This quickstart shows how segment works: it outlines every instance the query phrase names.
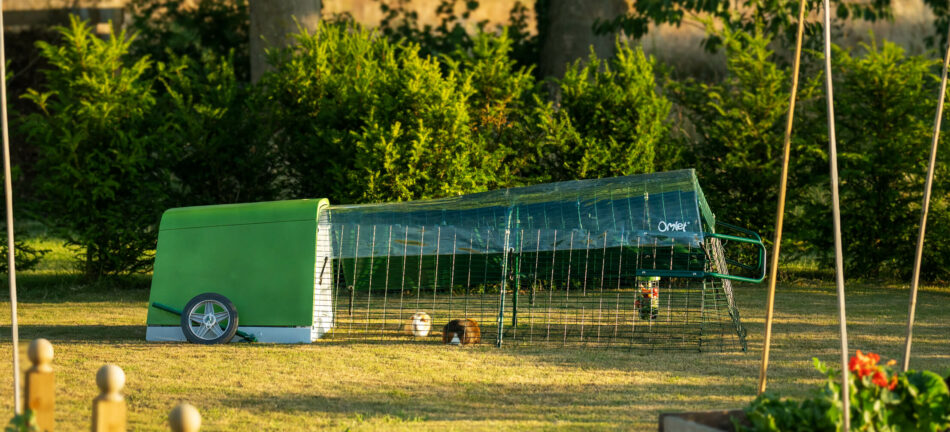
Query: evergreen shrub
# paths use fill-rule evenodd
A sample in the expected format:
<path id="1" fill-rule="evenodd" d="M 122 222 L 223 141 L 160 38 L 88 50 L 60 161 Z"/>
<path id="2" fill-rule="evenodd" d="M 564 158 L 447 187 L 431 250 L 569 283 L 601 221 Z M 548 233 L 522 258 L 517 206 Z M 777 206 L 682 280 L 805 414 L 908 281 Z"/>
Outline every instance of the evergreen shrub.
<path id="1" fill-rule="evenodd" d="M 126 56 L 132 39 L 121 33 L 112 33 L 106 40 L 97 37 L 86 23 L 72 16 L 69 27 L 57 28 L 63 38 L 59 44 L 40 42 L 39 47 L 51 68 L 44 70 L 46 82 L 41 91 L 31 89 L 25 97 L 35 103 L 40 111 L 25 118 L 23 126 L 30 143 L 38 148 L 35 211 L 52 227 L 54 233 L 86 250 L 81 267 L 86 275 L 94 278 L 105 274 L 132 272 L 149 268 L 155 243 L 158 219 L 167 202 L 169 174 L 161 168 L 166 146 L 161 129 L 149 121 L 155 102 L 151 81 L 144 78 L 153 63 L 146 57 L 131 60 Z"/>
<path id="2" fill-rule="evenodd" d="M 234 203 L 272 200 L 278 195 L 277 182 L 276 151 L 269 141 L 272 128 L 262 110 L 257 108 L 262 98 L 257 89 L 242 81 L 237 75 L 233 56 L 219 56 L 205 52 L 201 58 L 173 57 L 169 64 L 159 63 L 156 72 L 162 84 L 155 117 L 164 131 L 162 139 L 167 143 L 166 163 L 173 176 L 172 187 L 169 191 L 174 206 Z"/>
<path id="3" fill-rule="evenodd" d="M 324 196 L 337 203 L 368 202 L 439 197 L 484 190 L 495 185 L 496 173 L 502 170 L 503 151 L 494 151 L 475 138 L 468 102 L 475 91 L 470 81 L 451 71 L 443 75 L 437 58 L 420 56 L 415 44 L 395 44 L 375 33 L 356 26 L 324 23 L 313 33 L 303 32 L 296 35 L 297 46 L 273 55 L 274 71 L 261 79 L 276 129 L 273 136 L 283 165 L 286 169 L 286 190 L 293 196 Z"/>
<path id="4" fill-rule="evenodd" d="M 920 56 L 909 56 L 896 44 L 885 42 L 881 44 L 864 45 L 860 56 L 837 47 L 833 53 L 841 209 L 846 271 L 855 276 L 907 280 L 912 270 L 919 226 L 923 189 L 930 149 L 939 83 L 940 62 Z M 823 141 L 822 165 L 807 188 L 802 212 L 807 215 L 807 230 L 803 230 L 803 239 L 811 245 L 822 262 L 831 266 L 832 237 L 828 228 L 830 217 L 830 196 L 827 169 L 827 132 L 823 108 L 815 122 L 801 126 Z M 923 264 L 924 278 L 947 280 L 950 276 L 950 191 L 946 182 L 938 181 L 950 174 L 946 151 L 938 162 L 928 221 Z"/>

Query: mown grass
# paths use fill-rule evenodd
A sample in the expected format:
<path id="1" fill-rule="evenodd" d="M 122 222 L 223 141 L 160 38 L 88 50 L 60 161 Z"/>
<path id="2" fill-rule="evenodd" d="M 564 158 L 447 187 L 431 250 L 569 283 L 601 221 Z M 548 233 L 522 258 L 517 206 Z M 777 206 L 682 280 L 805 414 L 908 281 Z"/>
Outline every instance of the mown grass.
<path id="1" fill-rule="evenodd" d="M 52 340 L 56 351 L 57 419 L 61 430 L 87 430 L 92 398 L 96 395 L 94 372 L 106 361 L 120 365 L 126 371 L 130 430 L 164 430 L 167 413 L 178 401 L 189 401 L 201 409 L 205 430 L 546 430 L 655 429 L 658 412 L 741 407 L 754 397 L 762 344 L 765 300 L 765 285 L 741 285 L 735 291 L 749 335 L 750 352 L 707 353 L 630 351 L 619 349 L 565 349 L 554 345 L 498 349 L 488 346 L 462 348 L 430 344 L 329 342 L 301 345 L 238 344 L 208 347 L 173 343 L 151 343 L 144 341 L 148 277 L 121 278 L 89 285 L 68 270 L 68 252 L 56 248 L 39 270 L 19 274 L 21 356 L 24 362 L 28 341 L 39 336 Z M 779 286 L 768 388 L 792 396 L 804 396 L 821 378 L 811 367 L 811 357 L 834 363 L 840 358 L 834 286 L 829 282 L 791 281 Z M 849 336 L 852 348 L 878 352 L 885 358 L 900 358 L 907 310 L 907 288 L 890 284 L 861 283 L 848 285 Z M 919 298 L 913 366 L 944 372 L 950 367 L 950 313 L 950 287 L 925 287 Z M 11 362 L 0 362 L 1 409 L 11 413 Z M 3 356 L 10 356 L 8 302 L 4 294 L 2 305 Z"/>

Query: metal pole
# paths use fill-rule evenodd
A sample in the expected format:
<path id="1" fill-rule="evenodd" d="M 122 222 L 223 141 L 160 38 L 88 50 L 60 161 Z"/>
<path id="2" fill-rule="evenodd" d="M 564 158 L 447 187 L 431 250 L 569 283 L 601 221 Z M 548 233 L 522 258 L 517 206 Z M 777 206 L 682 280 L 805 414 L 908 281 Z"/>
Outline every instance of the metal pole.
<path id="1" fill-rule="evenodd" d="M 948 33 L 947 50 L 945 55 L 933 135 L 927 176 L 925 184 L 919 232 L 912 278 L 906 340 L 902 369 L 906 372 L 909 367 L 911 352 L 912 337 L 921 264 L 926 225 L 935 167 L 940 130 L 947 84 L 948 68 L 950 64 L 950 33 Z"/>
<path id="2" fill-rule="evenodd" d="M 19 364 L 16 283 L 14 229 L 11 172 L 7 112 L 5 53 L 2 30 L 4 29 L 2 8 L 4 3 L 0 0 L 0 105 L 2 105 L 2 128 L 4 165 L 4 176 L 6 215 L 7 231 L 9 282 L 11 310 L 11 338 L 13 354 L 13 372 L 14 412 L 19 415 L 21 407 L 20 384 L 20 369 Z"/>
<path id="3" fill-rule="evenodd" d="M 765 334 L 760 370 L 758 391 L 759 395 L 764 392 L 766 387 L 768 363 L 769 359 L 775 293 L 777 281 L 777 273 L 783 228 L 785 206 L 790 155 L 790 145 L 797 94 L 805 13 L 805 0 L 801 0 L 800 5 L 798 21 L 796 46 L 793 67 L 792 83 L 788 115 L 784 138 L 782 170 L 780 180 L 780 186 L 776 219 L 776 225 L 771 262 L 768 293 Z"/>
<path id="4" fill-rule="evenodd" d="M 504 321 L 504 317 L 508 270 L 508 265 L 509 255 L 513 253 L 513 249 L 509 250 L 512 218 L 510 207 L 506 212 L 506 227 L 504 235 L 504 240 L 502 258 L 501 278 L 499 298 L 499 306 L 497 320 L 497 329 L 496 346 L 501 348 L 503 341 Z"/>
<path id="5" fill-rule="evenodd" d="M 824 48 L 826 84 L 827 94 L 830 174 L 831 187 L 836 270 L 836 281 L 839 315 L 839 326 L 841 349 L 843 420 L 843 431 L 847 432 L 850 427 L 850 408 L 847 329 L 846 319 L 842 245 L 840 215 L 840 205 L 838 189 L 838 178 L 836 140 L 834 113 L 831 59 L 830 24 L 830 17 L 829 0 L 823 0 L 824 14 Z"/>

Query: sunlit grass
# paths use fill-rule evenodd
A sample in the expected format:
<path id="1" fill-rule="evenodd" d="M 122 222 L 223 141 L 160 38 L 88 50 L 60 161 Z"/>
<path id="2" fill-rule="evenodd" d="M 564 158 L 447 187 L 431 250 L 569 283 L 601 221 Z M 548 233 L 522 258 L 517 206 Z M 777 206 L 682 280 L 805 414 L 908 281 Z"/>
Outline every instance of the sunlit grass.
<path id="1" fill-rule="evenodd" d="M 462 348 L 430 344 L 325 342 L 308 345 L 235 344 L 209 347 L 172 343 L 151 343 L 144 341 L 148 277 L 119 278 L 87 286 L 69 267 L 41 267 L 37 271 L 21 273 L 19 280 L 21 351 L 24 363 L 28 340 L 38 337 L 50 338 L 56 350 L 58 424 L 61 430 L 87 430 L 92 398 L 96 396 L 94 373 L 106 361 L 120 365 L 126 371 L 130 430 L 163 430 L 168 411 L 180 400 L 196 404 L 204 418 L 204 430 L 430 430 L 655 429 L 658 412 L 741 407 L 755 394 L 762 344 L 765 285 L 741 285 L 735 292 L 749 336 L 750 352 L 711 353 L 630 351 L 617 349 L 566 349 L 553 345 L 498 349 L 488 346 Z M 793 396 L 803 396 L 821 380 L 811 367 L 811 356 L 833 364 L 839 360 L 835 290 L 830 282 L 797 281 L 779 285 L 768 388 Z M 847 286 L 850 347 L 878 352 L 885 358 L 901 358 L 907 311 L 907 287 L 861 283 Z M 950 313 L 950 286 L 926 287 L 920 295 L 912 366 L 943 372 L 950 367 Z M 11 369 L 9 360 L 0 364 L 1 409 L 11 413 Z M 8 316 L 3 313 L 3 353 L 10 354 Z M 69 252 L 50 243 L 60 264 L 68 263 Z M 3 312 L 10 308 L 4 296 Z"/>

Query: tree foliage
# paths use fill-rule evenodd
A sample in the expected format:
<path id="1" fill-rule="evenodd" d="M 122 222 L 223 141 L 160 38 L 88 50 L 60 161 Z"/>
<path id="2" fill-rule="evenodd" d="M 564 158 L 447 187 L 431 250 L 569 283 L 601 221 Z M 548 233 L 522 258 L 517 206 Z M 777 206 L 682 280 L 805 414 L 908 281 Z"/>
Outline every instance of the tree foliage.
<path id="1" fill-rule="evenodd" d="M 772 38 L 761 29 L 753 33 L 726 29 L 721 34 L 727 59 L 727 73 L 721 81 L 708 84 L 689 79 L 671 86 L 673 97 L 685 111 L 692 143 L 689 147 L 689 155 L 698 171 L 711 206 L 729 222 L 755 230 L 766 237 L 771 237 L 772 225 L 778 193 L 778 182 L 781 169 L 783 140 L 790 93 L 790 71 L 776 63 L 773 51 L 768 48 Z M 813 161 L 817 143 L 806 140 L 796 133 L 793 141 L 795 166 L 802 167 Z M 799 95 L 799 123 L 815 105 L 810 103 L 819 85 L 818 77 L 804 78 Z M 791 170 L 791 185 L 801 181 L 801 168 Z"/>
<path id="2" fill-rule="evenodd" d="M 132 57 L 150 56 L 154 61 L 169 62 L 174 57 L 189 57 L 197 60 L 209 56 L 222 58 L 233 55 L 234 73 L 238 80 L 247 82 L 250 78 L 249 39 L 250 23 L 247 0 L 133 0 L 129 3 L 132 30 L 137 36 L 131 46 Z"/>
<path id="3" fill-rule="evenodd" d="M 517 57 L 519 40 L 512 29 L 468 34 L 453 42 L 416 40 L 414 34 L 367 30 L 347 19 L 324 23 L 314 32 L 296 34 L 297 45 L 270 53 L 273 69 L 257 84 L 245 83 L 238 70 L 239 57 L 227 50 L 193 48 L 184 55 L 166 51 L 158 62 L 133 47 L 155 46 L 118 33 L 101 40 L 75 18 L 57 43 L 38 44 L 46 63 L 44 85 L 25 96 L 37 109 L 19 124 L 37 151 L 34 209 L 62 237 L 85 248 L 83 269 L 89 277 L 148 269 L 160 214 L 166 207 L 323 196 L 336 203 L 377 202 L 441 197 L 533 183 L 634 174 L 672 167 L 696 167 L 708 201 L 721 218 L 771 237 L 791 72 L 771 51 L 773 34 L 766 23 L 711 32 L 723 45 L 728 68 L 725 77 L 713 82 L 671 81 L 651 57 L 623 42 L 613 58 L 591 57 L 571 65 L 563 78 L 540 83 Z M 843 223 L 848 271 L 863 276 L 906 277 L 912 260 L 937 89 L 937 61 L 905 55 L 897 46 L 888 43 L 834 52 Z M 818 55 L 806 54 L 795 128 L 786 235 L 790 251 L 828 263 L 831 257 L 825 116 Z M 949 278 L 950 190 L 938 182 L 934 191 L 924 260 L 925 278 Z M 938 164 L 938 179 L 948 175 L 946 156 Z M 446 29 L 462 24 L 449 20 Z"/>
<path id="4" fill-rule="evenodd" d="M 85 248 L 84 273 L 92 278 L 111 273 L 124 273 L 148 268 L 152 258 L 149 252 L 155 245 L 155 226 L 166 203 L 168 174 L 162 170 L 161 157 L 165 153 L 161 131 L 148 121 L 155 102 L 151 81 L 141 78 L 153 65 L 146 56 L 131 61 L 126 57 L 132 40 L 123 33 L 112 33 L 105 41 L 94 35 L 88 25 L 73 16 L 69 27 L 58 28 L 63 40 L 58 44 L 38 43 L 51 68 L 44 71 L 46 79 L 44 91 L 30 90 L 25 97 L 35 103 L 41 111 L 25 119 L 24 126 L 30 140 L 39 150 L 36 210 L 66 240 Z"/>
<path id="5" fill-rule="evenodd" d="M 709 23 L 718 26 L 752 33 L 763 27 L 766 33 L 786 36 L 790 40 L 794 39 L 799 6 L 799 0 L 745 0 L 738 2 L 723 0 L 639 0 L 633 3 L 629 12 L 614 19 L 598 23 L 594 28 L 599 32 L 614 32 L 620 28 L 631 36 L 638 39 L 645 35 L 652 26 L 664 24 L 679 26 L 686 20 Z M 892 18 L 891 0 L 872 0 L 868 1 L 846 0 L 832 0 L 831 3 L 839 20 L 854 19 L 873 21 Z M 718 33 L 712 31 L 703 42 L 704 47 L 711 51 L 718 50 L 723 41 Z M 820 22 L 806 22 L 806 33 L 810 36 L 818 36 L 821 31 Z M 806 13 L 820 11 L 822 0 L 807 0 Z"/>
<path id="6" fill-rule="evenodd" d="M 274 199 L 278 194 L 276 182 L 275 150 L 269 142 L 271 128 L 266 115 L 256 107 L 263 98 L 255 87 L 248 86 L 237 76 L 233 56 L 220 57 L 205 52 L 200 59 L 174 56 L 169 64 L 159 63 L 157 74 L 164 90 L 158 101 L 157 116 L 164 126 L 165 133 L 162 138 L 168 143 L 168 167 L 173 175 L 171 198 L 175 206 L 247 202 Z"/>
<path id="7" fill-rule="evenodd" d="M 405 41 L 416 43 L 420 48 L 420 54 L 424 56 L 437 56 L 455 53 L 460 49 L 465 50 L 472 49 L 478 42 L 476 38 L 488 32 L 505 33 L 508 40 L 508 56 L 524 67 L 530 67 L 538 61 L 541 35 L 530 31 L 529 9 L 523 2 L 516 2 L 510 11 L 508 22 L 493 29 L 489 27 L 489 21 L 483 20 L 469 24 L 472 15 L 480 6 L 479 1 L 465 0 L 440 0 L 434 12 L 439 21 L 439 25 L 420 24 L 418 12 L 411 7 L 411 0 L 380 0 L 380 9 L 383 14 L 379 27 L 382 34 L 394 42 Z M 544 8 L 545 0 L 535 1 L 535 11 L 536 15 Z"/>
<path id="8" fill-rule="evenodd" d="M 929 46 L 945 47 L 948 39 L 948 29 L 950 29 L 950 3 L 944 0 L 924 0 L 924 3 L 930 7 L 935 16 L 934 25 L 935 35 L 927 37 L 927 42 Z"/>
<path id="9" fill-rule="evenodd" d="M 557 103 L 546 102 L 538 96 L 534 115 L 538 118 L 532 126 L 536 138 L 527 163 L 533 164 L 537 177 L 552 181 L 586 178 L 594 178 L 650 172 L 654 170 L 655 148 L 664 144 L 668 138 L 670 102 L 658 92 L 654 71 L 654 60 L 646 56 L 640 47 L 634 48 L 625 43 L 618 43 L 617 54 L 613 59 L 601 59 L 592 53 L 586 62 L 576 62 L 568 68 L 563 79 L 555 81 L 560 98 Z"/>
<path id="10" fill-rule="evenodd" d="M 297 46 L 274 56 L 275 72 L 262 78 L 270 103 L 269 107 L 280 123 L 275 138 L 282 160 L 287 168 L 288 190 L 296 196 L 326 196 L 337 202 L 401 200 L 443 196 L 482 190 L 493 184 L 495 173 L 501 170 L 501 154 L 481 146 L 471 130 L 468 102 L 474 91 L 470 82 L 451 72 L 443 76 L 437 59 L 420 57 L 416 44 L 396 45 L 368 30 L 343 24 L 322 24 L 312 35 L 304 31 L 296 36 Z"/>
<path id="11" fill-rule="evenodd" d="M 907 56 L 899 46 L 887 41 L 880 45 L 864 45 L 864 55 L 857 56 L 837 47 L 833 52 L 842 221 L 847 270 L 857 275 L 907 278 L 912 266 L 919 222 L 923 187 L 927 166 L 939 81 L 937 74 L 939 62 L 919 56 Z M 924 271 L 930 278 L 950 276 L 947 266 L 950 255 L 950 243 L 946 242 L 950 191 L 944 184 L 936 182 L 932 197 L 924 259 Z M 808 215 L 808 229 L 801 233 L 826 262 L 830 262 L 831 236 L 825 223 L 830 205 L 826 169 L 816 174 L 808 188 L 802 212 Z M 822 123 L 811 123 L 804 128 L 817 132 L 815 138 L 827 143 L 827 127 Z M 947 157 L 942 157 L 937 168 L 937 179 L 947 175 Z M 818 119 L 825 120 L 823 111 Z"/>
<path id="12" fill-rule="evenodd" d="M 866 45 L 859 54 L 836 48 L 833 56 L 842 220 L 847 272 L 863 277 L 907 278 L 912 266 L 937 90 L 938 62 L 917 56 L 907 56 L 897 45 L 887 42 L 882 45 Z M 773 59 L 766 33 L 726 30 L 721 33 L 729 70 L 722 81 L 707 84 L 688 80 L 669 86 L 675 100 L 685 111 L 686 123 L 682 124 L 690 141 L 688 156 L 699 172 L 708 201 L 720 217 L 770 236 L 777 199 L 783 137 L 789 96 L 790 70 Z M 826 109 L 821 84 L 822 74 L 816 63 L 820 58 L 806 56 L 793 137 L 786 228 L 786 254 L 816 258 L 823 264 L 831 266 L 830 185 L 828 170 Z M 947 278 L 947 247 L 948 189 L 938 183 L 933 192 L 924 259 L 925 278 Z M 947 170 L 946 157 L 938 165 L 938 178 Z"/>
<path id="13" fill-rule="evenodd" d="M 23 233 L 18 231 L 15 235 L 14 251 L 15 249 L 15 266 L 18 271 L 34 269 L 50 250 L 37 248 L 23 240 Z M 5 240 L 0 245 L 0 274 L 5 274 L 9 271 L 8 254 L 8 246 Z M 0 225 L 0 232 L 6 233 L 6 224 L 5 221 Z"/>
<path id="14" fill-rule="evenodd" d="M 525 126 L 533 121 L 531 108 L 538 88 L 530 69 L 519 65 L 512 56 L 513 42 L 507 35 L 507 31 L 503 31 L 498 35 L 481 32 L 474 36 L 471 48 L 459 47 L 449 55 L 441 56 L 451 73 L 470 86 L 472 93 L 467 100 L 473 135 L 479 146 L 505 159 L 494 183 L 498 185 L 508 185 L 534 182 L 531 171 L 523 162 L 524 152 L 533 140 Z"/>

